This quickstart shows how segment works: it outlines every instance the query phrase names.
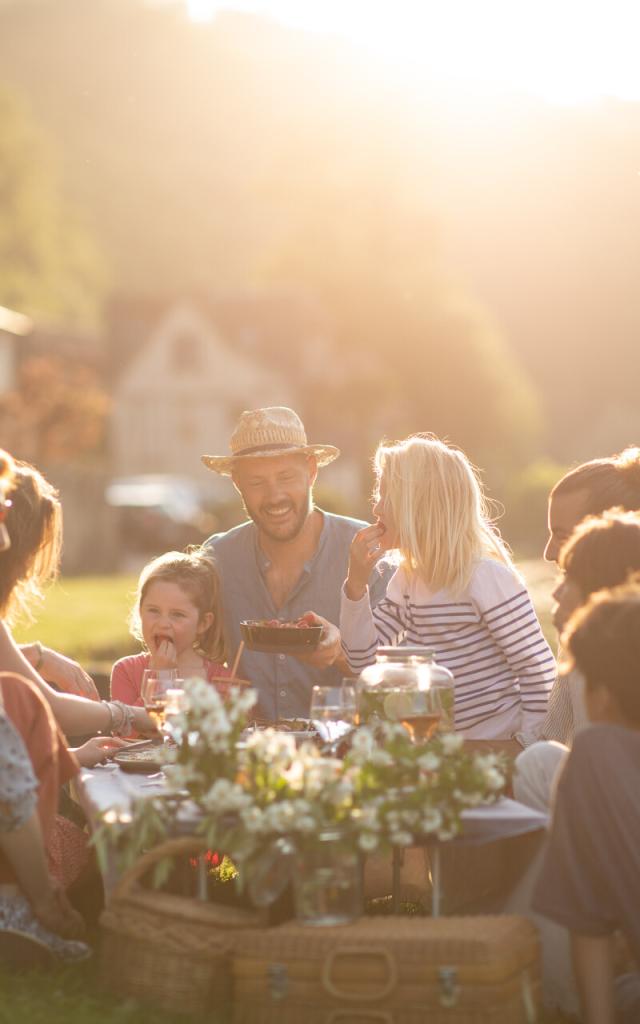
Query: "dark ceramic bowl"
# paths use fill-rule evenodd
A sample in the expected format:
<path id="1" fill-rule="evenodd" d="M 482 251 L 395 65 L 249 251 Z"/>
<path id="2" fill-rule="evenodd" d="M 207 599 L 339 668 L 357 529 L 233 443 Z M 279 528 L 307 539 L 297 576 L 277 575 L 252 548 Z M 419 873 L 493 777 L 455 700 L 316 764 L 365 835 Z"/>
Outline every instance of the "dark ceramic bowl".
<path id="1" fill-rule="evenodd" d="M 251 621 L 243 621 L 240 625 L 241 635 L 248 649 L 264 653 L 275 653 L 294 654 L 310 652 L 316 649 L 320 641 L 323 630 L 322 626 L 299 627 L 291 626 L 278 627 L 261 625 Z"/>

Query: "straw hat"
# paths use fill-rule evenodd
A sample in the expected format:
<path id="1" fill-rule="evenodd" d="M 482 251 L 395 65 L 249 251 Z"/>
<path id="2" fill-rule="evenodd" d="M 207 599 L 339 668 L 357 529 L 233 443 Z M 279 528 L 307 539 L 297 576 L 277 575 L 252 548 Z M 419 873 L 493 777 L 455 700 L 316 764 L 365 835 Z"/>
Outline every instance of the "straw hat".
<path id="1" fill-rule="evenodd" d="M 286 454 L 301 453 L 315 455 L 319 467 L 325 466 L 340 455 L 339 449 L 330 445 L 308 445 L 305 429 L 302 422 L 294 411 L 286 407 L 270 407 L 242 412 L 237 426 L 232 435 L 230 444 L 231 456 L 214 456 L 204 455 L 200 458 L 206 467 L 222 475 L 230 475 L 234 465 L 238 460 L 248 457 L 266 457 Z"/>

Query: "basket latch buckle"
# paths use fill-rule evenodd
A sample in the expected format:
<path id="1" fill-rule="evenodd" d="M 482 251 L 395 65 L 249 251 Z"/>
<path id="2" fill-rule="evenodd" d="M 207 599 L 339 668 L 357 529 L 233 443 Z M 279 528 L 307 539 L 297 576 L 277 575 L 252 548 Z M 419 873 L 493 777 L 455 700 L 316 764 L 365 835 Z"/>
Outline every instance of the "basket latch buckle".
<path id="1" fill-rule="evenodd" d="M 268 965 L 268 974 L 269 990 L 273 1000 L 281 1000 L 286 997 L 288 990 L 288 972 L 285 964 L 274 963 Z"/>
<path id="2" fill-rule="evenodd" d="M 438 978 L 440 989 L 440 994 L 439 1003 L 445 1008 L 450 1008 L 456 1005 L 460 994 L 460 987 L 458 983 L 457 967 L 449 966 L 438 967 Z"/>

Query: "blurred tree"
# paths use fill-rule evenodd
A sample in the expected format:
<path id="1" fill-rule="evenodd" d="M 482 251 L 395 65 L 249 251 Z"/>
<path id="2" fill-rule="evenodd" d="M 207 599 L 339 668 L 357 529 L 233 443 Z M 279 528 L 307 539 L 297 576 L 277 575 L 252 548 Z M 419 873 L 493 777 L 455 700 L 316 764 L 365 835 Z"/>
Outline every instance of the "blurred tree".
<path id="1" fill-rule="evenodd" d="M 55 164 L 50 151 L 22 103 L 6 89 L 0 89 L 0 304 L 26 312 L 54 316 L 68 321 L 91 321 L 96 319 L 102 283 L 102 270 L 96 247 L 71 206 L 64 198 L 56 176 Z"/>
<path id="2" fill-rule="evenodd" d="M 48 356 L 34 356 L 26 359 L 21 367 L 17 389 L 0 396 L 0 433 L 3 445 L 16 457 L 34 463 L 40 467 L 77 460 L 100 451 L 104 443 L 109 402 L 98 382 L 96 374 L 90 367 Z"/>
<path id="3" fill-rule="evenodd" d="M 500 484 L 518 461 L 530 458 L 539 437 L 540 417 L 535 394 L 526 376 L 481 307 L 475 306 L 445 271 L 438 237 L 424 199 L 407 201 L 402 168 L 382 150 L 375 155 L 368 178 L 316 186 L 312 197 L 289 196 L 299 209 L 307 210 L 271 268 L 271 278 L 302 281 L 319 295 L 333 322 L 335 343 L 334 358 L 340 369 L 332 395 L 327 397 L 325 380 L 318 381 L 317 406 L 326 410 L 333 432 L 349 424 L 350 450 L 360 455 L 362 465 L 381 436 L 396 438 L 417 431 L 431 431 L 461 446 L 477 463 L 492 465 L 492 482 Z"/>
<path id="4" fill-rule="evenodd" d="M 541 459 L 531 463 L 511 477 L 504 492 L 505 514 L 500 523 L 500 528 L 519 557 L 540 557 L 545 546 L 547 535 L 547 508 L 549 492 L 569 468 L 548 459 Z"/>

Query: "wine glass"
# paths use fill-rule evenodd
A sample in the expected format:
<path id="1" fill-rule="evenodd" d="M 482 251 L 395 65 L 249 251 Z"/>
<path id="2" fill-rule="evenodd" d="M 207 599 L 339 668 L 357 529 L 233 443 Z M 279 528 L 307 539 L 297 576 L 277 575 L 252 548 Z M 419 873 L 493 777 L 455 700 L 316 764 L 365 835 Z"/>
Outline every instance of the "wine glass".
<path id="1" fill-rule="evenodd" d="M 143 674 L 141 694 L 145 710 L 156 726 L 158 730 L 162 730 L 165 720 L 169 696 L 168 691 L 177 689 L 179 685 L 178 669 L 146 669 Z"/>
<path id="2" fill-rule="evenodd" d="M 350 683 L 338 686 L 317 685 L 313 687 L 311 699 L 310 717 L 323 738 L 330 741 L 336 739 L 346 733 L 356 724 L 356 693 L 355 686 Z"/>
<path id="3" fill-rule="evenodd" d="M 436 732 L 440 726 L 443 715 L 443 709 L 438 687 L 408 689 L 402 692 L 402 708 L 398 708 L 397 718 L 407 730 L 413 743 L 421 743 L 431 738 Z"/>

